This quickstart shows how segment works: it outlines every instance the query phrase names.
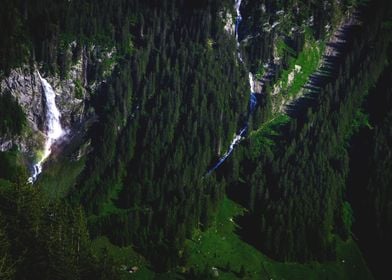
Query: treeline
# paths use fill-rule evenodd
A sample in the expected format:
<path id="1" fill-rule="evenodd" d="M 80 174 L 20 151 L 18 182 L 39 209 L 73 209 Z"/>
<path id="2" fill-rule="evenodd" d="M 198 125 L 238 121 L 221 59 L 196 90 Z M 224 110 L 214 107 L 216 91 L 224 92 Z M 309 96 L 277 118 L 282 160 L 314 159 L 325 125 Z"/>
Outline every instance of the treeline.
<path id="1" fill-rule="evenodd" d="M 231 166 L 226 166 L 226 178 L 231 177 L 229 192 L 233 198 L 247 206 L 250 212 L 242 221 L 243 233 L 245 238 L 273 258 L 281 260 L 300 261 L 334 259 L 335 239 L 338 235 L 344 239 L 350 237 L 352 220 L 352 210 L 346 196 L 346 182 L 349 172 L 348 142 L 358 122 L 359 111 L 365 96 L 370 88 L 377 80 L 385 65 L 390 38 L 385 21 L 389 16 L 390 8 L 389 3 L 372 3 L 366 10 L 363 26 L 350 30 L 346 48 L 340 48 L 343 54 L 342 58 L 326 58 L 333 65 L 328 79 L 325 74 L 315 77 L 316 83 L 322 90 L 312 92 L 296 102 L 293 108 L 289 110 L 292 119 L 288 123 L 273 127 L 269 134 L 255 133 L 237 154 Z"/>

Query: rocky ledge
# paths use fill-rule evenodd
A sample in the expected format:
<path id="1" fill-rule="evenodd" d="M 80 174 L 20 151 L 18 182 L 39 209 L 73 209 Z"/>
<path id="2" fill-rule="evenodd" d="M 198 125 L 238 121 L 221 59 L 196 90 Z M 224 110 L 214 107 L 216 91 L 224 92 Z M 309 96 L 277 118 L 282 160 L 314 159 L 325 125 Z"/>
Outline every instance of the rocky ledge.
<path id="1" fill-rule="evenodd" d="M 13 145 L 17 145 L 22 152 L 32 151 L 35 146 L 39 146 L 39 138 L 42 138 L 45 130 L 45 99 L 41 81 L 39 77 L 38 72 L 48 81 L 56 93 L 55 102 L 61 114 L 61 123 L 65 130 L 70 130 L 75 124 L 80 123 L 83 119 L 84 114 L 85 100 L 89 98 L 86 94 L 86 54 L 82 52 L 78 61 L 71 68 L 66 79 L 61 79 L 56 75 L 49 75 L 39 70 L 41 68 L 36 64 L 32 66 L 26 65 L 22 67 L 14 69 L 10 72 L 9 76 L 0 81 L 0 95 L 9 92 L 15 98 L 25 113 L 27 120 L 27 131 L 26 135 L 15 137 L 0 136 L 0 151 L 9 150 Z M 34 137 L 33 141 L 28 135 L 41 135 L 42 137 Z"/>

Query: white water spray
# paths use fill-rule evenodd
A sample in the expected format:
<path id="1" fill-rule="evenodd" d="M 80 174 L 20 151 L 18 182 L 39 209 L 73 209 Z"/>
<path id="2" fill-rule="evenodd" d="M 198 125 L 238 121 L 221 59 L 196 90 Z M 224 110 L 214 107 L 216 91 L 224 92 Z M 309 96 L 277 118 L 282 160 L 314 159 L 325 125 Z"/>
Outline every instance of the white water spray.
<path id="1" fill-rule="evenodd" d="M 64 135 L 64 131 L 61 126 L 60 119 L 61 114 L 56 106 L 55 99 L 55 93 L 53 89 L 49 83 L 42 77 L 38 71 L 38 75 L 40 79 L 45 97 L 46 105 L 45 103 L 46 113 L 46 121 L 45 119 L 46 130 L 44 150 L 42 155 L 38 162 L 34 164 L 32 176 L 28 180 L 28 182 L 33 183 L 35 182 L 38 176 L 42 171 L 42 165 L 44 161 L 48 158 L 51 153 L 51 148 L 54 142 L 62 136 Z"/>
<path id="2" fill-rule="evenodd" d="M 250 71 L 249 73 L 249 79 L 250 89 L 251 93 L 254 93 L 255 91 L 255 84 L 254 80 L 253 75 Z"/>

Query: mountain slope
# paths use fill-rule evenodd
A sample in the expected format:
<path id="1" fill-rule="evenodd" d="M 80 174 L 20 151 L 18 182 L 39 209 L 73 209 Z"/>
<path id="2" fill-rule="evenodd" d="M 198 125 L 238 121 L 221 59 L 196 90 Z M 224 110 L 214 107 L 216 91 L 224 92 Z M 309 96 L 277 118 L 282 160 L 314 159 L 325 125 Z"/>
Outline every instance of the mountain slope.
<path id="1" fill-rule="evenodd" d="M 377 248 L 389 245 L 390 206 L 388 113 L 390 109 L 388 77 L 390 54 L 391 4 L 386 1 L 277 1 L 263 0 L 143 1 L 135 0 L 95 1 L 3 0 L 0 16 L 2 39 L 0 45 L 0 200 L 0 258 L 6 265 L 0 269 L 0 277 L 27 279 L 43 273 L 43 279 L 100 277 L 104 279 L 160 278 L 235 278 L 318 279 L 322 277 L 344 279 L 372 279 L 367 263 L 377 278 L 383 279 L 383 266 L 371 244 L 378 237 Z M 55 141 L 50 136 L 51 116 L 58 116 L 63 132 Z M 42 169 L 33 185 L 27 185 L 27 178 L 42 160 Z"/>

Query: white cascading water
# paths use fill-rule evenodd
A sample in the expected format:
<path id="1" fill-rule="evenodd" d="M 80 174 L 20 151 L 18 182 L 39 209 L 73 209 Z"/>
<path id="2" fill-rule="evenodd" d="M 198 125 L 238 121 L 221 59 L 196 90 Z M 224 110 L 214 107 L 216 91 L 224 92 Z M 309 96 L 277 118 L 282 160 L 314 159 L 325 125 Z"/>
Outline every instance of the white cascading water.
<path id="1" fill-rule="evenodd" d="M 234 5 L 236 12 L 237 16 L 236 17 L 235 26 L 234 31 L 235 29 L 235 35 L 237 43 L 237 55 L 240 61 L 243 63 L 243 61 L 240 49 L 240 44 L 238 32 L 239 26 L 242 20 L 242 16 L 240 11 L 240 7 L 242 2 L 242 0 L 236 0 Z M 254 85 L 253 73 L 249 72 L 249 82 L 250 84 L 251 94 L 255 92 Z"/>
<path id="2" fill-rule="evenodd" d="M 207 173 L 207 175 L 210 174 L 220 166 L 229 157 L 246 133 L 248 128 L 248 121 L 246 121 L 244 125 L 238 133 L 234 137 L 230 145 L 228 150 L 218 161 Z M 242 0 L 235 0 L 235 5 L 234 5 L 237 15 L 235 23 L 235 35 L 237 42 L 237 55 L 239 60 L 244 64 L 242 57 L 240 49 L 240 43 L 238 33 L 239 24 L 241 23 L 242 17 L 240 12 L 240 8 Z M 257 98 L 255 94 L 255 86 L 253 74 L 249 72 L 250 97 L 249 103 L 248 120 L 251 113 L 252 114 L 255 109 L 257 105 Z"/>
<path id="3" fill-rule="evenodd" d="M 249 74 L 249 79 L 250 89 L 251 93 L 254 93 L 255 91 L 255 85 L 253 75 L 250 71 Z"/>
<path id="4" fill-rule="evenodd" d="M 239 24 L 242 20 L 242 17 L 240 12 L 240 8 L 242 0 L 236 0 L 235 3 L 235 8 L 237 16 L 236 18 L 235 25 L 235 34 L 237 42 L 237 44 L 239 44 L 238 39 L 238 28 Z"/>
<path id="5" fill-rule="evenodd" d="M 44 150 L 42 155 L 38 162 L 33 166 L 33 170 L 32 175 L 28 180 L 28 182 L 33 183 L 35 182 L 38 176 L 42 171 L 42 165 L 44 161 L 48 158 L 51 153 L 51 148 L 54 142 L 62 136 L 64 135 L 64 131 L 61 126 L 60 119 L 61 114 L 56 106 L 55 99 L 55 93 L 53 89 L 49 83 L 42 77 L 38 71 L 38 75 L 40 79 L 45 97 L 46 105 L 45 103 L 46 113 L 46 121 L 45 119 L 46 130 Z"/>
<path id="6" fill-rule="evenodd" d="M 235 8 L 237 16 L 236 15 L 235 26 L 235 36 L 237 43 L 237 56 L 239 60 L 243 63 L 242 54 L 241 56 L 240 48 L 240 44 L 238 32 L 239 24 L 241 23 L 242 19 L 241 13 L 240 12 L 240 8 L 242 0 L 236 0 L 235 3 Z"/>

